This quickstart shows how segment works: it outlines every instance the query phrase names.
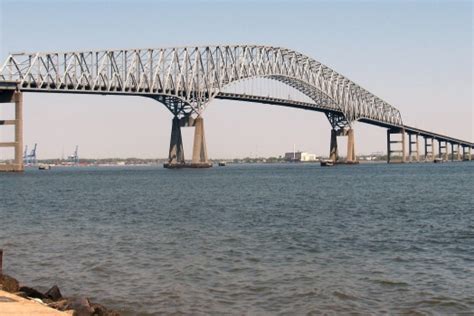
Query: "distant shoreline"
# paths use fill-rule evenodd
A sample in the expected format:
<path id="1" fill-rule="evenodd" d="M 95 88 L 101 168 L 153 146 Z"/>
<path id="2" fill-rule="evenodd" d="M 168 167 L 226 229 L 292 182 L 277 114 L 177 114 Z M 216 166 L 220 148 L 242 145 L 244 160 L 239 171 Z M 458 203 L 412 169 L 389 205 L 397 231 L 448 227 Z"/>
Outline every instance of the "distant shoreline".
<path id="1" fill-rule="evenodd" d="M 44 162 L 40 162 L 36 165 L 28 165 L 24 168 L 37 168 L 39 164 L 48 164 L 53 167 L 58 168 L 66 168 L 89 167 L 113 167 L 117 168 L 124 167 L 162 167 L 165 162 L 155 163 L 127 163 L 123 164 L 119 163 L 81 163 L 76 165 L 70 164 L 59 164 Z M 218 166 L 218 163 L 224 161 L 227 166 L 232 165 L 319 165 L 320 161 L 290 162 L 282 161 L 284 162 L 264 162 L 260 161 L 242 162 L 237 162 L 222 160 L 217 161 L 212 161 L 214 166 Z M 375 161 L 360 161 L 360 164 L 377 164 L 386 163 L 386 161 L 380 160 Z"/>

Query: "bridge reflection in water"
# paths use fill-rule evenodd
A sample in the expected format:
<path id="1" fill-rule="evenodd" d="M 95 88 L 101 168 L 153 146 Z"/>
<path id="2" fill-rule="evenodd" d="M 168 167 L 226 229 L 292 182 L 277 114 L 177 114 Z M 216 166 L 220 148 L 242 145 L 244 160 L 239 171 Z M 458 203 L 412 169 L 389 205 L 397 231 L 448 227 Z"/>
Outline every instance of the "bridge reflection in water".
<path id="1" fill-rule="evenodd" d="M 15 129 L 15 141 L 0 143 L 0 147 L 15 147 L 15 163 L 0 166 L 0 171 L 23 171 L 22 151 L 23 147 L 22 96 L 24 92 L 70 93 L 113 95 L 132 95 L 150 97 L 164 104 L 173 115 L 168 167 L 186 167 L 181 132 L 181 127 L 195 126 L 192 162 L 191 167 L 209 167 L 204 128 L 203 111 L 214 98 L 265 103 L 322 112 L 326 115 L 332 128 L 329 156 L 334 162 L 339 159 L 337 141 L 338 136 L 348 136 L 346 163 L 356 163 L 355 140 L 353 125 L 356 121 L 387 128 L 387 162 L 419 161 L 422 155 L 426 161 L 432 161 L 437 157 L 447 160 L 451 149 L 451 160 L 470 160 L 474 143 L 404 125 L 399 110 L 330 68 L 311 58 L 295 51 L 279 47 L 249 45 L 213 46 L 71 52 L 23 53 L 10 55 L 0 68 L 0 102 L 15 102 L 15 119 L 0 121 L 0 125 L 13 125 Z M 307 100 L 297 100 L 270 95 L 265 96 L 242 91 L 236 93 L 225 90 L 230 86 L 246 80 L 258 80 L 263 79 L 283 84 L 305 96 Z M 424 139 L 424 152 L 420 155 L 420 138 Z M 438 144 L 438 153 L 436 154 L 435 140 Z M 408 134 L 408 147 L 405 139 Z"/>

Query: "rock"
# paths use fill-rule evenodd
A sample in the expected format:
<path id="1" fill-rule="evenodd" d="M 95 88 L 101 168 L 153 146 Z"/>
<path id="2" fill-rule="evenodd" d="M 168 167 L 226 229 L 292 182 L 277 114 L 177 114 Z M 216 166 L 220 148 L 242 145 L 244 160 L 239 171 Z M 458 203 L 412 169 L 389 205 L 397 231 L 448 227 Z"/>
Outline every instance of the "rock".
<path id="1" fill-rule="evenodd" d="M 54 285 L 53 287 L 48 290 L 45 294 L 46 297 L 54 301 L 58 301 L 62 299 L 63 298 L 61 293 L 57 285 Z"/>
<path id="2" fill-rule="evenodd" d="M 92 308 L 88 299 L 84 297 L 80 297 L 76 298 L 69 298 L 67 303 L 66 310 L 72 309 L 75 311 L 74 314 L 76 316 L 92 316 L 93 312 L 93 308 Z"/>
<path id="3" fill-rule="evenodd" d="M 117 312 L 112 310 L 107 309 L 107 308 L 100 304 L 95 303 L 91 303 L 92 308 L 93 306 L 94 313 L 93 311 L 93 316 L 119 316 L 121 315 Z"/>
<path id="4" fill-rule="evenodd" d="M 120 316 L 120 313 L 116 311 L 112 310 L 108 310 L 106 316 Z"/>
<path id="5" fill-rule="evenodd" d="M 19 288 L 19 291 L 25 293 L 28 297 L 33 298 L 44 299 L 45 297 L 46 296 L 42 293 L 33 288 L 23 286 Z"/>
<path id="6" fill-rule="evenodd" d="M 0 276 L 0 282 L 1 286 L 0 288 L 4 291 L 12 293 L 19 292 L 19 282 L 14 278 L 4 274 L 3 274 L 1 275 Z"/>
<path id="7" fill-rule="evenodd" d="M 16 292 L 12 294 L 16 294 L 15 295 L 23 298 L 27 298 L 27 295 L 23 292 Z"/>
<path id="8" fill-rule="evenodd" d="M 61 299 L 63 300 L 56 301 L 49 304 L 47 305 L 49 306 L 56 309 L 61 311 L 65 311 L 67 309 L 68 301 L 67 299 Z"/>
<path id="9" fill-rule="evenodd" d="M 41 304 L 45 303 L 41 300 L 43 299 L 35 298 L 30 298 L 31 301 L 34 301 L 39 303 Z"/>
<path id="10" fill-rule="evenodd" d="M 93 315 L 96 316 L 106 316 L 107 314 L 107 309 L 102 305 L 96 303 L 92 303 L 91 306 L 93 309 Z"/>
<path id="11" fill-rule="evenodd" d="M 91 305 L 93 310 L 94 310 L 93 315 L 96 316 L 105 316 L 107 312 L 107 308 L 101 305 L 96 303 L 92 303 Z"/>

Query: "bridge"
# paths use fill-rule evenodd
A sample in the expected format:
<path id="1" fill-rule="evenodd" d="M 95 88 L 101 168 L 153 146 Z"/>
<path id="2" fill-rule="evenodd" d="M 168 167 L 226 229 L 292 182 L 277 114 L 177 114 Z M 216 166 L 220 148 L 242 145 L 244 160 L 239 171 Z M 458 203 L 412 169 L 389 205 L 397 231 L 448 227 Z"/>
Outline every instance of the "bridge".
<path id="1" fill-rule="evenodd" d="M 173 114 L 168 167 L 210 167 L 205 139 L 203 114 L 208 104 L 214 99 L 223 99 L 263 103 L 321 112 L 325 114 L 331 126 L 330 160 L 339 161 L 337 141 L 338 136 L 348 137 L 346 163 L 357 163 L 353 124 L 358 121 L 387 129 L 387 162 L 420 161 L 422 156 L 425 161 L 433 161 L 436 157 L 447 160 L 451 151 L 451 160 L 470 160 L 474 143 L 404 125 L 398 109 L 325 65 L 301 53 L 281 47 L 251 45 L 180 47 L 148 49 L 111 50 L 71 52 L 11 53 L 0 68 L 0 103 L 15 102 L 15 119 L 0 121 L 0 125 L 13 125 L 15 129 L 15 141 L 0 143 L 0 147 L 13 147 L 15 151 L 15 161 L 8 165 L 0 165 L 0 171 L 22 171 L 23 129 L 23 92 L 99 94 L 104 95 L 131 95 L 151 98 L 163 104 Z M 226 87 L 239 82 L 260 78 L 275 81 L 300 92 L 307 100 L 296 100 L 267 95 L 227 92 Z M 190 165 L 185 164 L 181 127 L 195 127 L 192 160 Z M 424 152 L 420 152 L 420 139 L 424 139 Z M 408 134 L 408 147 L 405 141 Z"/>

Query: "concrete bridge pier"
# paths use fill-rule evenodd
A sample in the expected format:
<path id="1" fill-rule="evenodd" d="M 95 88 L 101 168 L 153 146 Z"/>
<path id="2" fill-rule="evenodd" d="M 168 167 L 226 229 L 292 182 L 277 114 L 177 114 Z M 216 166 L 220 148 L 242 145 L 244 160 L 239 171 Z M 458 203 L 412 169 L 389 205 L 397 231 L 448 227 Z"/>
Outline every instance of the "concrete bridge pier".
<path id="1" fill-rule="evenodd" d="M 435 157 L 434 150 L 434 138 L 428 137 L 424 137 L 424 157 L 425 161 L 433 161 Z"/>
<path id="2" fill-rule="evenodd" d="M 387 131 L 387 163 L 397 162 L 402 163 L 404 163 L 406 158 L 405 139 L 405 130 L 402 128 L 389 128 Z M 398 154 L 398 156 L 401 159 L 397 161 L 393 161 L 392 156 L 392 154 Z M 392 135 L 401 135 L 401 136 L 400 140 L 394 140 L 392 139 Z M 391 147 L 395 144 L 399 144 L 400 145 L 400 149 L 394 149 Z"/>
<path id="3" fill-rule="evenodd" d="M 415 162 L 419 162 L 420 161 L 419 156 L 419 138 L 418 134 L 414 134 L 410 133 L 408 135 L 409 139 L 408 146 L 409 151 L 408 158 L 409 156 L 409 161 L 412 162 L 414 158 Z M 414 149 L 413 147 L 414 145 Z"/>
<path id="4" fill-rule="evenodd" d="M 12 142 L 1 142 L 0 147 L 14 147 L 14 159 L 13 163 L 4 164 L 0 164 L 0 172 L 20 172 L 24 171 L 23 154 L 23 93 L 13 90 L 10 91 L 3 91 L 0 95 L 0 103 L 15 103 L 15 118 L 12 120 L 0 120 L 0 125 L 14 125 L 15 132 L 14 141 Z"/>
<path id="5" fill-rule="evenodd" d="M 457 159 L 458 161 L 462 161 L 461 148 L 462 148 L 461 144 L 458 143 L 457 146 Z"/>
<path id="6" fill-rule="evenodd" d="M 204 130 L 204 124 L 202 116 L 195 119 L 189 116 L 181 118 L 174 116 L 172 123 L 172 127 L 170 145 L 168 163 L 164 164 L 164 167 L 172 169 L 181 168 L 205 168 L 212 167 L 212 163 L 209 162 L 207 152 Z M 195 128 L 194 137 L 192 162 L 187 164 L 185 161 L 182 137 L 181 131 L 181 127 L 193 127 Z"/>
<path id="7" fill-rule="evenodd" d="M 172 126 L 169 153 L 168 165 L 172 167 L 176 167 L 184 165 L 185 163 L 183 144 L 182 138 L 181 129 L 180 119 L 176 116 L 172 119 Z"/>
<path id="8" fill-rule="evenodd" d="M 459 161 L 461 160 L 460 151 L 460 144 L 456 144 L 452 142 L 451 143 L 451 161 Z"/>
<path id="9" fill-rule="evenodd" d="M 471 147 L 463 146 L 462 147 L 462 160 L 465 161 L 470 161 L 471 159 Z"/>
<path id="10" fill-rule="evenodd" d="M 331 130 L 330 150 L 329 159 L 331 160 L 335 163 L 338 159 L 338 151 L 337 140 L 338 132 L 334 129 Z"/>
<path id="11" fill-rule="evenodd" d="M 337 130 L 333 128 L 331 131 L 330 150 L 329 159 L 336 163 L 339 159 L 337 139 L 338 136 L 348 136 L 347 145 L 347 149 L 346 164 L 354 164 L 358 163 L 355 151 L 355 143 L 354 130 L 351 128 L 346 129 L 344 128 Z"/>
<path id="12" fill-rule="evenodd" d="M 354 130 L 351 128 L 347 130 L 347 138 L 348 136 L 347 145 L 347 154 L 346 163 L 351 164 L 356 163 L 355 145 Z"/>
<path id="13" fill-rule="evenodd" d="M 204 121 L 202 117 L 198 116 L 194 121 L 195 132 L 194 134 L 193 153 L 192 162 L 191 166 L 197 168 L 205 168 L 212 167 L 212 163 L 209 162 L 207 152 L 204 129 Z"/>
<path id="14" fill-rule="evenodd" d="M 438 158 L 439 158 L 446 161 L 448 160 L 448 150 L 447 141 L 438 140 Z"/>

